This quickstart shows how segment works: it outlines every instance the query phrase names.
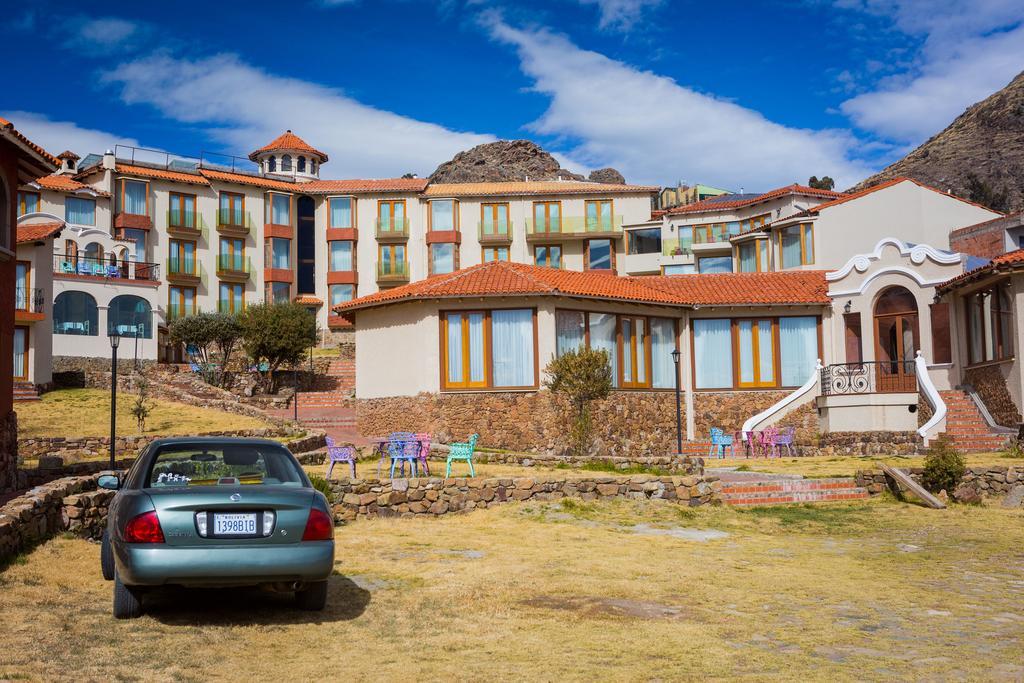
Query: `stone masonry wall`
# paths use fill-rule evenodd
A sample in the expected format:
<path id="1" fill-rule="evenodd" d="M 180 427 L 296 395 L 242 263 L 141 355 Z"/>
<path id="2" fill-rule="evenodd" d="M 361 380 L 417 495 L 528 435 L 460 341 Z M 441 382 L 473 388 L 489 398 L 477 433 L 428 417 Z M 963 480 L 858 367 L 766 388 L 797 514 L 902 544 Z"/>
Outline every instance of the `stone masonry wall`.
<path id="1" fill-rule="evenodd" d="M 67 477 L 32 489 L 21 496 L 11 500 L 0 508 L 0 568 L 20 552 L 67 529 L 64 513 L 65 501 L 67 497 L 95 490 L 97 475 L 85 477 Z M 105 507 L 102 512 L 98 509 L 93 519 L 105 518 Z"/>
<path id="2" fill-rule="evenodd" d="M 924 448 L 922 440 L 916 432 L 831 432 L 820 435 L 816 455 L 907 455 L 922 452 Z"/>
<path id="3" fill-rule="evenodd" d="M 761 412 L 786 397 L 791 392 L 783 391 L 732 391 L 728 392 L 694 392 L 694 411 L 696 436 L 700 439 L 708 439 L 711 427 L 719 427 L 729 433 L 739 430 L 747 419 Z M 781 428 L 793 426 L 797 428 L 794 440 L 800 444 L 812 444 L 816 442 L 818 424 L 816 411 L 813 401 L 807 401 L 781 419 L 775 426 Z"/>
<path id="4" fill-rule="evenodd" d="M 437 515 L 490 507 L 502 503 L 527 500 L 546 501 L 569 497 L 591 500 L 619 497 L 642 500 L 651 499 L 666 500 L 689 506 L 721 503 L 721 483 L 716 477 L 693 475 L 678 477 L 657 477 L 643 475 L 628 477 L 607 477 L 550 479 L 518 478 L 423 478 L 384 480 L 368 479 L 344 479 L 332 483 L 335 518 L 348 522 L 362 516 L 410 516 L 428 514 Z"/>
<path id="5" fill-rule="evenodd" d="M 18 439 L 18 451 L 21 460 L 34 459 L 45 455 L 62 457 L 69 459 L 93 458 L 109 453 L 110 437 L 37 437 Z M 285 437 L 306 432 L 280 427 L 203 432 L 191 436 L 220 436 L 266 438 Z M 119 454 L 136 454 L 158 437 L 150 435 L 118 436 L 115 443 L 115 452 Z"/>
<path id="6" fill-rule="evenodd" d="M 983 495 L 1002 495 L 1007 493 L 1014 487 L 1024 483 L 1024 467 L 995 465 L 987 466 L 968 467 L 961 482 L 961 486 L 967 486 L 975 488 Z M 882 493 L 886 488 L 886 478 L 881 470 L 865 470 L 856 472 L 857 486 L 865 487 L 872 495 Z M 908 472 L 913 479 L 920 482 L 924 469 L 920 467 L 913 468 L 901 468 L 904 472 Z"/>
<path id="7" fill-rule="evenodd" d="M 989 365 L 981 367 L 967 369 L 964 374 L 966 383 L 972 385 L 997 424 L 1015 429 L 1021 421 L 1021 414 L 1014 403 L 1006 384 L 1002 365 Z"/>
<path id="8" fill-rule="evenodd" d="M 12 410 L 7 415 L 0 418 L 0 494 L 17 489 L 17 467 L 18 453 L 17 430 L 17 414 Z"/>

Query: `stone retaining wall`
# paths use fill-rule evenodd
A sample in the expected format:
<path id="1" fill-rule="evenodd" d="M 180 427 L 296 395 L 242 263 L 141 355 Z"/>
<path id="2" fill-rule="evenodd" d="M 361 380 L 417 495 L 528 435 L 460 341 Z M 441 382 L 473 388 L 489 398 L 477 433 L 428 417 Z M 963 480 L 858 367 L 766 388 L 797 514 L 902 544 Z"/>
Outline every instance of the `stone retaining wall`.
<path id="1" fill-rule="evenodd" d="M 689 506 L 721 503 L 721 483 L 717 477 L 699 475 L 659 477 L 641 475 L 629 477 L 604 477 L 551 479 L 517 478 L 420 478 L 387 480 L 367 479 L 342 479 L 332 483 L 335 518 L 348 522 L 362 516 L 390 516 L 439 515 L 490 507 L 502 503 L 527 500 L 546 501 L 569 497 L 591 500 L 621 497 L 641 500 L 652 499 L 666 500 Z"/>
<path id="2" fill-rule="evenodd" d="M 18 489 L 26 489 L 39 486 L 55 480 L 67 477 L 76 477 L 92 475 L 109 469 L 109 460 L 103 459 L 65 464 L 61 458 L 44 456 L 39 463 L 41 467 L 18 469 Z M 116 459 L 115 464 L 119 470 L 126 470 L 134 461 L 134 457 Z"/>
<path id="3" fill-rule="evenodd" d="M 61 517 L 62 529 L 82 538 L 100 540 L 106 527 L 109 502 L 113 499 L 115 491 L 98 489 L 65 497 L 62 501 L 62 508 Z"/>
<path id="4" fill-rule="evenodd" d="M 64 515 L 65 499 L 84 492 L 95 491 L 97 475 L 83 477 L 68 477 L 39 486 L 0 507 L 0 568 L 19 553 L 67 529 Z M 90 508 L 97 512 L 90 514 L 89 534 L 98 525 L 105 523 L 105 507 L 101 507 L 101 498 L 90 498 Z M 81 501 L 84 509 L 84 499 L 75 500 L 74 507 Z"/>
<path id="5" fill-rule="evenodd" d="M 983 467 L 979 466 L 966 468 L 960 487 L 968 486 L 975 489 L 982 495 L 1004 495 L 1016 486 L 1024 482 L 1024 467 L 995 465 Z M 881 470 L 865 470 L 856 472 L 857 486 L 864 487 L 873 495 L 881 493 L 887 489 L 886 477 Z M 923 471 L 922 466 L 912 468 L 898 468 L 908 473 L 914 480 L 920 482 Z"/>
<path id="6" fill-rule="evenodd" d="M 17 414 L 12 410 L 4 416 L 0 416 L 0 493 L 15 490 L 17 486 L 17 469 L 18 453 L 17 430 Z"/>
<path id="7" fill-rule="evenodd" d="M 964 373 L 964 381 L 972 386 L 997 424 L 1015 429 L 1021 422 L 1021 415 L 1008 390 L 1005 373 L 1009 372 L 1012 364 L 993 364 L 985 366 L 966 369 Z"/>
<path id="8" fill-rule="evenodd" d="M 908 455 L 920 453 L 925 450 L 922 439 L 916 432 L 880 432 L 828 432 L 820 435 L 816 452 L 812 455 Z"/>

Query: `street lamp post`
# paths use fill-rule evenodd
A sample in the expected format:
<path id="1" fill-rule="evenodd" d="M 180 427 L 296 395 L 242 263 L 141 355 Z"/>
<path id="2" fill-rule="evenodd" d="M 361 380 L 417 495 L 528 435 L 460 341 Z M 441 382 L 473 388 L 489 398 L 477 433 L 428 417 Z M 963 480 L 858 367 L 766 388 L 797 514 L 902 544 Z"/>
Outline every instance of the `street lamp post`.
<path id="1" fill-rule="evenodd" d="M 680 370 L 679 366 L 681 353 L 678 349 L 674 349 L 671 353 L 675 368 L 675 388 L 676 406 L 677 428 L 677 455 L 682 455 L 682 415 L 681 404 L 680 381 Z"/>
<path id="2" fill-rule="evenodd" d="M 111 330 L 109 334 L 109 339 L 112 352 L 111 393 L 111 410 L 110 433 L 110 470 L 116 470 L 115 448 L 116 428 L 117 374 L 117 351 L 120 340 L 120 336 L 116 330 Z"/>

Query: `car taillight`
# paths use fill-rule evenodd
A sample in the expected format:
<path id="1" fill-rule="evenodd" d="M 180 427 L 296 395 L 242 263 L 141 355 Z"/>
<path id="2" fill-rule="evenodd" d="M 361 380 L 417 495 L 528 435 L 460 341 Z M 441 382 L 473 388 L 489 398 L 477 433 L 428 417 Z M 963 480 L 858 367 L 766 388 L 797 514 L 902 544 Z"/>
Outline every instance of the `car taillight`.
<path id="1" fill-rule="evenodd" d="M 132 543 L 164 543 L 165 541 L 156 511 L 150 511 L 136 516 L 129 521 L 126 526 L 124 532 L 124 536 L 125 542 Z"/>
<path id="2" fill-rule="evenodd" d="M 316 508 L 312 508 L 309 515 L 302 540 L 305 541 L 311 541 L 330 540 L 333 536 L 333 521 L 328 514 Z"/>

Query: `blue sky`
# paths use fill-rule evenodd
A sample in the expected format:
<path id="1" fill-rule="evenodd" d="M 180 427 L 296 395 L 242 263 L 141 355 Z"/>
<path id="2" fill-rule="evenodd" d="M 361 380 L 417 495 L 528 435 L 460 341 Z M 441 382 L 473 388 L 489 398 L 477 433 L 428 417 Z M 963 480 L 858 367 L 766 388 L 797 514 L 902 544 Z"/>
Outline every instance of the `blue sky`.
<path id="1" fill-rule="evenodd" d="M 1024 4 L 1018 0 L 784 0 L 715 3 L 666 0 L 312 0 L 245 2 L 104 3 L 88 15 L 81 3 L 44 1 L 19 6 L 0 28 L 0 54 L 17 67 L 14 87 L 0 91 L 0 113 L 51 151 L 99 152 L 119 141 L 191 155 L 202 151 L 244 154 L 289 128 L 332 156 L 324 177 L 382 177 L 414 172 L 424 175 L 458 151 L 496 138 L 532 138 L 577 171 L 614 165 L 633 183 L 703 182 L 732 189 L 764 189 L 827 174 L 846 187 L 899 157 L 945 126 L 969 105 L 999 89 L 1024 68 Z"/>

